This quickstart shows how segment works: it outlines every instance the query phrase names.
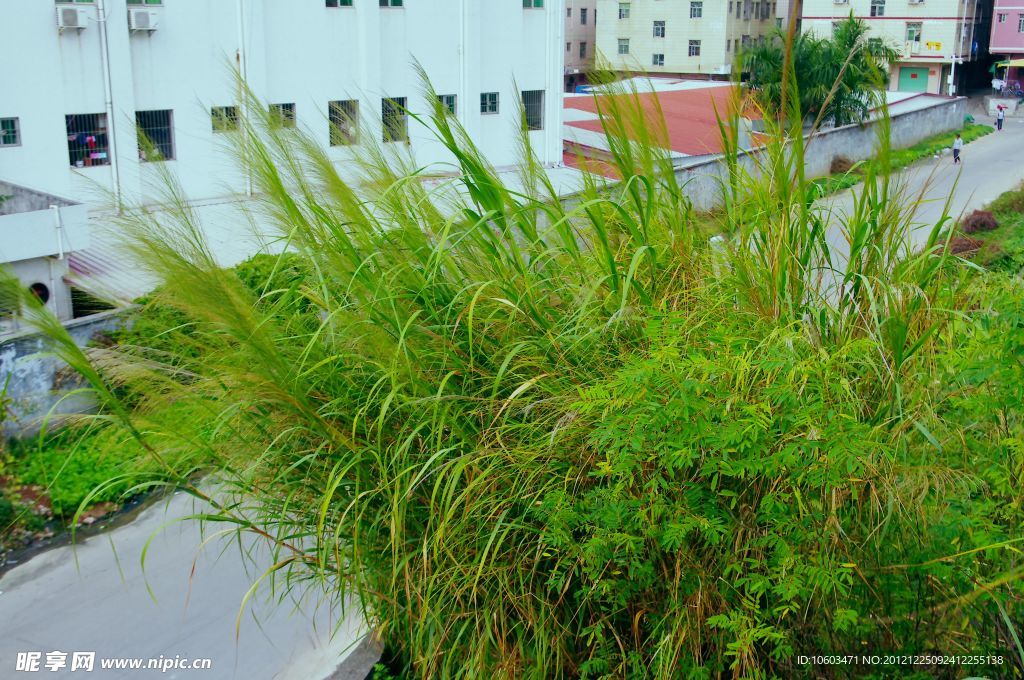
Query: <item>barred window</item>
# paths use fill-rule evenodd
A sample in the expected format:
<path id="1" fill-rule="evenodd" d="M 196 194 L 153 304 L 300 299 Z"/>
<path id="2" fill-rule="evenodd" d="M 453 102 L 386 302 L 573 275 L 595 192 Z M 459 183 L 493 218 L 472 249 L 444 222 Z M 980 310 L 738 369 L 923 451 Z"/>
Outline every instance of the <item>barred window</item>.
<path id="1" fill-rule="evenodd" d="M 353 7 L 353 0 L 326 0 L 326 7 L 334 8 L 341 7 Z"/>
<path id="2" fill-rule="evenodd" d="M 448 94 L 446 95 L 438 95 L 438 99 L 442 106 L 452 115 L 456 115 L 456 111 L 457 95 L 453 94 Z"/>
<path id="3" fill-rule="evenodd" d="M 690 2 L 690 18 L 702 18 L 703 5 L 703 1 L 697 1 L 693 2 Z"/>
<path id="4" fill-rule="evenodd" d="M 875 17 L 879 17 L 884 16 L 885 0 L 871 0 L 870 16 Z"/>
<path id="5" fill-rule="evenodd" d="M 587 42 L 580 42 L 579 47 L 579 57 L 584 59 L 587 55 Z"/>
<path id="6" fill-rule="evenodd" d="M 286 128 L 294 128 L 296 125 L 296 112 L 294 103 L 281 103 L 277 104 L 271 104 L 269 108 L 272 123 L 279 127 Z"/>
<path id="7" fill-rule="evenodd" d="M 587 25 L 587 8 L 580 8 L 580 25 Z"/>
<path id="8" fill-rule="evenodd" d="M 660 38 L 664 38 L 666 34 L 666 21 L 653 21 L 653 37 Z"/>
<path id="9" fill-rule="evenodd" d="M 331 146 L 344 146 L 356 144 L 358 137 L 358 100 L 339 100 L 329 102 L 329 137 Z"/>
<path id="10" fill-rule="evenodd" d="M 106 165 L 110 164 L 107 117 L 104 112 L 94 114 L 73 114 L 65 116 L 69 161 L 72 167 L 85 167 L 101 165 Z"/>
<path id="11" fill-rule="evenodd" d="M 0 118 L 0 147 L 7 146 L 18 146 L 20 143 L 19 119 L 15 117 Z"/>
<path id="12" fill-rule="evenodd" d="M 218 106 L 211 109 L 211 119 L 213 132 L 217 133 L 235 131 L 239 130 L 239 121 L 238 108 L 235 106 Z"/>
<path id="13" fill-rule="evenodd" d="M 620 2 L 618 6 L 618 13 L 619 19 L 628 19 L 630 16 L 630 10 L 631 8 L 630 3 Z"/>
<path id="14" fill-rule="evenodd" d="M 652 66 L 664 66 L 664 53 L 656 53 L 652 55 Z"/>
<path id="15" fill-rule="evenodd" d="M 480 109 L 482 114 L 497 114 L 499 111 L 499 93 L 495 92 L 480 93 Z"/>
<path id="16" fill-rule="evenodd" d="M 382 118 L 383 128 L 382 141 L 389 142 L 408 141 L 408 116 L 406 108 L 407 101 L 406 97 L 382 98 Z"/>
<path id="17" fill-rule="evenodd" d="M 629 54 L 630 40 L 619 38 L 618 41 L 618 54 L 623 55 Z"/>
<path id="18" fill-rule="evenodd" d="M 701 42 L 700 40 L 689 40 L 688 47 L 688 55 L 691 57 L 700 56 Z"/>
<path id="19" fill-rule="evenodd" d="M 140 135 L 139 148 L 140 159 L 144 161 L 150 161 L 173 160 L 175 156 L 173 140 L 172 110 L 136 111 L 136 125 Z"/>
<path id="20" fill-rule="evenodd" d="M 522 91 L 521 94 L 524 110 L 525 124 L 527 130 L 543 130 L 543 114 L 544 94 L 544 90 L 533 90 L 531 91 Z"/>
<path id="21" fill-rule="evenodd" d="M 543 5 L 543 0 L 523 0 L 523 8 L 543 8 L 544 4 Z"/>
<path id="22" fill-rule="evenodd" d="M 379 0 L 379 7 L 403 7 L 403 0 Z"/>

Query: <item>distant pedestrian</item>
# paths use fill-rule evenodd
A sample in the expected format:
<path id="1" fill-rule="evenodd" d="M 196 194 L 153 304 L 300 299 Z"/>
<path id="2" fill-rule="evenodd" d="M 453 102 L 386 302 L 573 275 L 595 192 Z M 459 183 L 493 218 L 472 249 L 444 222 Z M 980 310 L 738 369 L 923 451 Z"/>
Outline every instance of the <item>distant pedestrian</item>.
<path id="1" fill-rule="evenodd" d="M 1005 115 L 1004 111 L 1006 107 L 1002 105 L 997 105 L 997 109 L 996 120 L 997 130 L 1001 131 L 1003 127 L 1003 123 Z"/>
<path id="2" fill-rule="evenodd" d="M 953 160 L 954 164 L 960 164 L 960 153 L 964 143 L 960 133 L 957 133 L 956 137 L 953 143 L 952 149 L 953 153 Z"/>

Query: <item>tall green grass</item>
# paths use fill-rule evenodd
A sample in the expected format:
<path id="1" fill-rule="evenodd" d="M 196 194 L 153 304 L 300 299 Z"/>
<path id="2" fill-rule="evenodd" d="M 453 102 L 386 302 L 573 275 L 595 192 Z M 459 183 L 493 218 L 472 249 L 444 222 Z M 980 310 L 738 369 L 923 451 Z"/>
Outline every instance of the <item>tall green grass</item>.
<path id="1" fill-rule="evenodd" d="M 212 504 L 199 518 L 263 537 L 273 548 L 274 562 L 263 575 L 281 595 L 314 590 L 342 609 L 351 602 L 417 678 L 810 677 L 821 671 L 798 664 L 798 653 L 1000 653 L 1000 674 L 1018 662 L 1019 576 L 1021 438 L 1020 283 L 982 277 L 948 254 L 940 238 L 946 218 L 931 227 L 924 249 L 911 249 L 907 228 L 916 200 L 889 179 L 887 121 L 879 123 L 878 153 L 849 216 L 828 215 L 804 173 L 800 116 L 771 118 L 764 148 L 749 156 L 737 150 L 739 100 L 721 118 L 728 173 L 723 185 L 725 246 L 714 246 L 695 217 L 659 140 L 664 128 L 627 92 L 601 101 L 617 183 L 587 174 L 572 201 L 559 200 L 523 134 L 521 187 L 509 187 L 423 81 L 430 114 L 417 117 L 449 151 L 454 177 L 430 189 L 411 159 L 363 137 L 356 180 L 343 178 L 325 151 L 299 130 L 283 130 L 252 100 L 237 139 L 237 158 L 256 186 L 257 204 L 292 252 L 239 275 L 218 267 L 173 176 L 165 178 L 171 215 L 130 211 L 120 223 L 134 257 L 164 282 L 153 301 L 187 318 L 187 343 L 83 351 L 28 298 L 25 312 L 54 339 L 55 351 L 86 376 L 104 407 L 101 417 L 125 429 L 158 465 L 147 483 L 188 490 Z M 191 428 L 167 418 L 173 404 L 194 414 Z"/>

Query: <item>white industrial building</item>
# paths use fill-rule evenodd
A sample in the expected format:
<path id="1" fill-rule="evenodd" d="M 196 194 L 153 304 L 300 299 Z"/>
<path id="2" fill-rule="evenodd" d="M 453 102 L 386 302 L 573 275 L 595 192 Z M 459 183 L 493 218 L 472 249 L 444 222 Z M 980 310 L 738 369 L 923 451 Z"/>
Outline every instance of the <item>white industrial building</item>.
<path id="1" fill-rule="evenodd" d="M 448 156 L 427 130 L 405 114 L 429 112 L 413 62 L 423 65 L 434 87 L 496 168 L 516 164 L 521 97 L 534 149 L 544 164 L 557 165 L 562 159 L 561 128 L 566 0 L 67 0 L 1 0 L 0 49 L 4 65 L 0 86 L 0 180 L 86 204 L 96 224 L 119 196 L 129 202 L 148 202 L 157 163 L 175 173 L 188 197 L 199 206 L 220 205 L 245 196 L 247 183 L 224 148 L 234 126 L 239 97 L 233 73 L 237 67 L 250 89 L 286 120 L 310 132 L 343 167 L 353 154 L 352 144 L 367 135 L 413 153 L 418 163 L 444 173 Z M 137 123 L 155 143 L 157 155 L 146 158 L 135 135 Z M 0 263 L 12 261 L 7 247 L 16 240 L 0 232 Z M 350 116 L 358 117 L 358 130 L 347 125 Z"/>

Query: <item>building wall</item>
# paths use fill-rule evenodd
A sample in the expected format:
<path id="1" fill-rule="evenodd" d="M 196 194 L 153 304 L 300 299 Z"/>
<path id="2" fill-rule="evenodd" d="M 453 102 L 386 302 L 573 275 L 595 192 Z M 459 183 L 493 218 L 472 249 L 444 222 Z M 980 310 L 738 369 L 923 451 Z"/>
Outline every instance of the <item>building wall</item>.
<path id="1" fill-rule="evenodd" d="M 422 63 L 439 94 L 457 94 L 457 116 L 496 167 L 517 162 L 518 90 L 544 90 L 544 128 L 530 133 L 535 149 L 546 164 L 561 161 L 561 96 L 563 77 L 565 0 L 547 0 L 542 8 L 523 8 L 521 0 L 405 0 L 403 8 L 381 8 L 376 0 L 354 0 L 353 7 L 327 7 L 325 0 L 168 0 L 152 9 L 160 15 L 157 31 L 128 31 L 126 0 L 99 0 L 75 5 L 89 14 L 85 30 L 57 30 L 54 3 L 47 0 L 5 0 L 5 20 L 0 23 L 0 53 L 8 66 L 0 83 L 0 117 L 19 117 L 21 146 L 0 148 L 0 178 L 94 204 L 109 204 L 117 183 L 128 199 L 152 200 L 157 164 L 140 162 L 134 125 L 136 111 L 172 109 L 175 159 L 162 164 L 177 175 L 190 199 L 205 200 L 245 191 L 245 182 L 224 150 L 231 133 L 213 132 L 209 107 L 233 105 L 239 100 L 231 67 L 242 66 L 248 84 L 257 96 L 272 103 L 295 103 L 298 123 L 326 147 L 329 141 L 328 101 L 358 98 L 365 123 L 360 133 L 380 138 L 381 97 L 406 97 L 413 114 L 428 111 L 412 62 Z M 111 165 L 70 168 L 64 115 L 106 113 L 119 182 Z M 426 130 L 410 119 L 410 149 L 422 165 L 449 160 L 448 156 Z M 106 7 L 110 101 L 106 97 L 100 24 Z M 500 92 L 499 114 L 480 114 L 480 93 Z M 331 147 L 328 152 L 342 166 L 353 156 L 350 148 Z"/>
<path id="2" fill-rule="evenodd" d="M 585 72 L 594 66 L 597 47 L 596 40 L 597 17 L 595 13 L 597 8 L 597 0 L 565 0 L 566 9 L 565 18 L 565 72 L 567 76 L 580 72 Z M 580 43 L 586 43 L 586 53 L 584 57 L 580 57 Z M 585 10 L 586 24 L 582 23 L 581 19 L 584 15 Z"/>
<path id="3" fill-rule="evenodd" d="M 805 172 L 808 179 L 829 175 L 833 158 L 842 157 L 854 162 L 865 160 L 875 155 L 878 140 L 875 122 L 856 124 L 821 131 L 815 134 L 812 144 L 808 144 L 805 162 Z M 891 119 L 891 144 L 893 149 L 906 148 L 936 134 L 961 129 L 966 112 L 966 98 L 939 99 L 934 106 L 893 115 Z M 713 210 L 721 205 L 723 187 L 728 186 L 728 168 L 719 155 L 711 159 L 678 169 L 676 179 L 697 211 Z M 740 163 L 750 172 L 757 173 L 756 152 L 741 152 Z"/>
<path id="4" fill-rule="evenodd" d="M 831 35 L 833 23 L 846 18 L 852 13 L 867 23 L 872 37 L 879 38 L 900 51 L 902 59 L 891 66 L 889 89 L 900 90 L 900 68 L 928 68 L 926 92 L 937 94 L 951 94 L 946 77 L 954 70 L 953 63 L 963 72 L 962 65 L 978 58 L 974 47 L 980 36 L 981 28 L 975 24 L 976 15 L 980 19 L 982 15 L 973 0 L 929 0 L 917 3 L 909 3 L 904 0 L 884 0 L 884 16 L 871 16 L 872 0 L 851 0 L 839 4 L 833 0 L 807 0 L 803 3 L 802 26 L 804 31 L 827 37 Z M 921 23 L 920 40 L 908 40 L 908 24 Z"/>
<path id="5" fill-rule="evenodd" d="M 1011 55 L 1024 53 L 1024 9 L 1024 0 L 995 0 L 992 23 L 990 50 L 993 54 L 1002 55 Z M 999 18 L 1003 14 L 1004 20 L 1001 24 Z"/>
<path id="6" fill-rule="evenodd" d="M 609 61 L 613 69 L 627 72 L 644 71 L 652 73 L 722 75 L 731 73 L 737 49 L 746 40 L 755 40 L 770 33 L 777 25 L 778 2 L 709 0 L 700 1 L 632 0 L 628 2 L 613 0 L 598 0 L 597 42 L 600 53 Z M 655 37 L 654 21 L 665 21 L 665 37 Z M 629 39 L 629 54 L 619 54 L 619 39 Z M 690 55 L 690 41 L 699 41 L 699 55 Z M 664 65 L 656 65 L 653 58 L 657 54 L 664 54 Z M 693 17 L 692 5 L 699 5 L 701 17 Z M 629 17 L 620 19 L 620 8 L 628 7 Z"/>

